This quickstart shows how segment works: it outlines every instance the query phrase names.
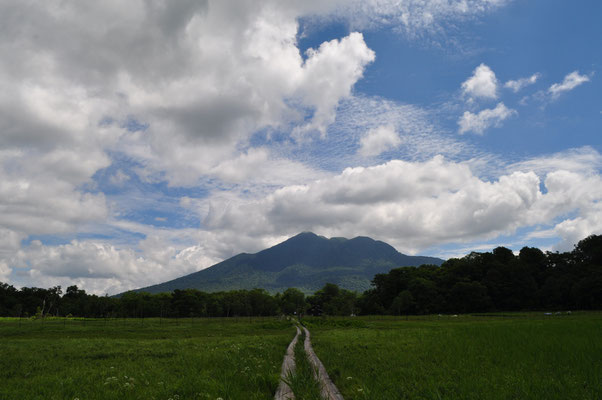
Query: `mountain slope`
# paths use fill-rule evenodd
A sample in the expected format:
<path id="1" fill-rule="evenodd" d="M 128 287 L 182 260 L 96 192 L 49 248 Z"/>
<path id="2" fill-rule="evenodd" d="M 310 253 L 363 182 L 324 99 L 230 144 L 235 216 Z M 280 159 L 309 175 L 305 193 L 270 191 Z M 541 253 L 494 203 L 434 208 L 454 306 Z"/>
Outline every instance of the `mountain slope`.
<path id="1" fill-rule="evenodd" d="M 277 245 L 254 254 L 242 253 L 208 268 L 167 282 L 135 290 L 153 293 L 167 292 L 176 289 L 192 288 L 209 292 L 226 290 L 262 288 L 272 292 L 282 291 L 290 287 L 296 287 L 306 292 L 314 292 L 328 282 L 337 284 L 346 289 L 361 291 L 368 289 L 372 278 L 377 273 L 387 272 L 392 268 L 403 266 L 430 264 L 440 265 L 444 260 L 432 257 L 410 256 L 399 253 L 391 245 L 365 237 L 357 237 L 352 239 L 338 238 L 329 239 L 307 232 L 295 236 Z"/>

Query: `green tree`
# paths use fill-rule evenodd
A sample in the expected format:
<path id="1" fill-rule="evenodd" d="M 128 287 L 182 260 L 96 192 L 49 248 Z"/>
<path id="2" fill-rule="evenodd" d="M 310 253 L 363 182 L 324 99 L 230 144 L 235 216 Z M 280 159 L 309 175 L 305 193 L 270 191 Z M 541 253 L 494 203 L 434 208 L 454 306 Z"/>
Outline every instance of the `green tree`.
<path id="1" fill-rule="evenodd" d="M 280 298 L 280 305 L 281 311 L 285 314 L 291 314 L 296 313 L 297 315 L 301 315 L 305 312 L 306 306 L 305 294 L 299 290 L 295 288 L 290 288 L 285 290 L 282 294 Z"/>
<path id="2" fill-rule="evenodd" d="M 409 290 L 404 290 L 394 299 L 390 308 L 391 314 L 396 315 L 405 315 L 414 313 L 415 303 L 414 298 Z"/>

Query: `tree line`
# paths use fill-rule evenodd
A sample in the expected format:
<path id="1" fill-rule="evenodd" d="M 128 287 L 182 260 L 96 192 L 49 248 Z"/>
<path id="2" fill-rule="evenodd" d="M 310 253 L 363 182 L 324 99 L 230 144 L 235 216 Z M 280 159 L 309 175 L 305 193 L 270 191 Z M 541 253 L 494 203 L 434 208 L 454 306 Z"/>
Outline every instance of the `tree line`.
<path id="1" fill-rule="evenodd" d="M 385 274 L 377 274 L 372 281 L 372 288 L 361 294 L 347 290 L 329 283 L 309 297 L 295 287 L 273 295 L 262 289 L 240 290 L 211 293 L 188 289 L 158 294 L 128 292 L 119 297 L 100 296 L 89 294 L 75 286 L 69 286 L 64 293 L 60 286 L 47 289 L 26 287 L 19 289 L 5 283 L 0 283 L 0 316 L 27 317 L 64 316 L 85 317 L 202 317 L 269 316 L 284 314 L 338 315 L 381 314 L 404 315 L 412 314 L 457 313 L 553 309 L 558 310 L 583 309 L 602 309 L 602 235 L 593 235 L 581 241 L 569 252 L 544 252 L 537 248 L 523 247 L 517 255 L 505 247 L 497 247 L 491 252 L 471 253 L 464 257 L 449 259 L 440 266 L 429 265 L 396 268 Z"/>
<path id="2" fill-rule="evenodd" d="M 537 248 L 523 247 L 517 255 L 505 247 L 497 247 L 491 252 L 479 253 L 473 252 L 462 258 L 452 258 L 443 263 L 440 267 L 425 265 L 415 268 L 396 268 L 385 274 L 377 274 L 372 281 L 373 288 L 365 292 L 358 300 L 357 307 L 365 314 L 414 314 L 488 312 L 492 311 L 602 309 L 602 236 L 592 235 L 578 243 L 572 251 L 563 253 L 553 252 L 544 252 Z"/>

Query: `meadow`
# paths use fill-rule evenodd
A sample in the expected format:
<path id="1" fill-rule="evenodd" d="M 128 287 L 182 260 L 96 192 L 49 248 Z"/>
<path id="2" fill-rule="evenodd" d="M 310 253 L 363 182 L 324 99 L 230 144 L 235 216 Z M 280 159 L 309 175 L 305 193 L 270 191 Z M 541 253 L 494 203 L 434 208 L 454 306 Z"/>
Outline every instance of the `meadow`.
<path id="1" fill-rule="evenodd" d="M 68 319 L 24 320 L 0 318 L 0 399 L 70 399 L 160 399 L 164 400 L 205 399 L 271 399 L 278 384 L 282 358 L 288 344 L 294 335 L 295 329 L 289 321 L 274 318 L 186 319 L 120 319 L 116 320 L 92 319 Z"/>
<path id="2" fill-rule="evenodd" d="M 312 333 L 312 343 L 318 356 L 346 400 L 363 399 L 590 399 L 602 399 L 602 313 L 581 313 L 546 315 L 539 313 L 507 315 L 471 316 L 432 316 L 401 318 L 388 317 L 332 318 L 306 318 L 302 320 Z"/>
<path id="3" fill-rule="evenodd" d="M 345 399 L 602 399 L 602 312 L 576 312 L 571 314 L 547 315 L 540 313 L 444 316 L 376 317 L 305 317 L 301 322 L 311 330 L 313 347 Z M 256 318 L 134 319 L 0 319 L 0 399 L 161 399 L 165 400 L 204 399 L 271 399 L 278 385 L 282 358 L 296 330 L 291 322 L 273 317 Z M 312 400 L 319 398 L 310 366 L 304 358 L 302 346 L 296 348 L 298 374 L 289 379 L 299 399 Z"/>

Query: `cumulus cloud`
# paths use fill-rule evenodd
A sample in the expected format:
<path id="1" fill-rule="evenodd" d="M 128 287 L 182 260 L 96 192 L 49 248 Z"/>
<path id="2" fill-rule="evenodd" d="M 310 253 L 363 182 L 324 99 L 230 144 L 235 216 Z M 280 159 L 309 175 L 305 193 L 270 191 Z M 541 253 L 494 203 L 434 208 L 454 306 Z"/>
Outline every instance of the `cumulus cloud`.
<path id="1" fill-rule="evenodd" d="M 401 144 L 401 139 L 393 126 L 389 125 L 384 125 L 370 130 L 361 138 L 360 143 L 359 153 L 364 156 L 376 156 L 387 150 L 395 148 Z"/>
<path id="2" fill-rule="evenodd" d="M 477 237 L 493 237 L 501 233 L 509 233 L 530 219 L 536 220 L 532 211 L 543 195 L 539 190 L 540 179 L 533 173 L 516 172 L 492 182 L 482 180 L 472 174 L 467 165 L 445 161 L 442 157 L 436 157 L 429 161 L 412 163 L 396 160 L 375 167 L 346 169 L 342 174 L 307 185 L 285 187 L 276 191 L 261 201 L 233 207 L 218 214 L 208 216 L 207 224 L 217 229 L 225 229 L 245 217 L 254 234 L 308 230 L 315 230 L 327 235 L 338 236 L 369 235 L 389 241 L 402 250 L 412 252 L 436 243 L 468 240 Z"/>
<path id="3" fill-rule="evenodd" d="M 602 235 L 602 204 L 598 203 L 594 203 L 591 207 L 584 211 L 577 217 L 572 219 L 568 219 L 561 222 L 554 227 L 554 233 L 562 238 L 562 241 L 554 247 L 559 251 L 567 251 L 572 250 L 574 245 L 579 241 L 588 236 L 593 234 Z"/>
<path id="4" fill-rule="evenodd" d="M 537 73 L 530 76 L 531 77 L 522 78 L 515 80 L 510 80 L 505 83 L 503 87 L 510 89 L 516 93 L 525 87 L 534 84 L 539 78 L 541 74 Z"/>
<path id="5" fill-rule="evenodd" d="M 500 102 L 494 109 L 485 109 L 475 114 L 469 111 L 465 111 L 458 121 L 459 127 L 459 133 L 462 134 L 471 131 L 478 134 L 483 134 L 485 130 L 492 126 L 498 127 L 506 119 L 517 114 L 516 110 L 510 109 Z"/>
<path id="6" fill-rule="evenodd" d="M 425 162 L 407 162 L 396 160 L 369 168 L 348 168 L 343 173 L 308 184 L 283 187 L 260 200 L 251 202 L 239 201 L 227 208 L 210 210 L 205 222 L 210 229 L 225 232 L 245 221 L 249 228 L 248 237 L 259 237 L 284 233 L 291 235 L 303 230 L 311 230 L 329 236 L 342 236 L 367 235 L 387 241 L 402 251 L 413 253 L 430 246 L 451 242 L 468 242 L 476 239 L 485 240 L 504 234 L 512 234 L 519 228 L 551 223 L 556 231 L 567 243 L 597 232 L 600 209 L 597 204 L 602 200 L 602 184 L 599 172 L 556 170 L 544 174 L 542 178 L 529 169 L 510 171 L 492 180 L 487 180 L 476 176 L 466 163 L 451 162 L 439 156 Z"/>
<path id="7" fill-rule="evenodd" d="M 97 292 L 116 292 L 168 280 L 201 269 L 241 251 L 254 252 L 277 243 L 300 231 L 307 230 L 328 236 L 347 236 L 366 235 L 389 242 L 401 251 L 411 254 L 435 245 L 493 239 L 501 235 L 514 233 L 518 228 L 551 224 L 550 229 L 563 240 L 558 248 L 570 247 L 578 240 L 592 233 L 600 233 L 602 217 L 602 178 L 597 170 L 578 167 L 581 163 L 588 164 L 587 157 L 601 158 L 593 149 L 588 156 L 583 149 L 573 154 L 574 161 L 555 163 L 562 155 L 554 155 L 542 160 L 535 159 L 511 166 L 508 171 L 490 180 L 477 176 L 467 163 L 451 161 L 439 156 L 420 162 L 395 160 L 371 167 L 346 168 L 342 173 L 308 183 L 281 187 L 257 199 L 246 198 L 230 191 L 214 192 L 208 200 L 211 205 L 197 208 L 203 217 L 203 230 L 189 230 L 184 237 L 182 232 L 164 232 L 164 236 L 155 236 L 156 231 L 145 226 L 135 226 L 127 222 L 119 222 L 120 227 L 148 234 L 148 238 L 139 243 L 137 251 L 95 241 L 76 241 L 60 246 L 46 246 L 35 241 L 20 251 L 19 262 L 10 265 L 19 267 L 30 266 L 30 281 L 59 284 L 67 279 Z M 196 208 L 199 204 L 187 198 L 182 200 L 185 205 Z M 551 169 L 535 168 L 537 173 L 531 168 L 546 164 Z M 188 246 L 176 242 L 197 242 Z"/>
<path id="8" fill-rule="evenodd" d="M 586 75 L 580 75 L 578 71 L 574 71 L 569 74 L 565 76 L 564 80 L 560 83 L 556 83 L 550 86 L 548 92 L 552 97 L 554 99 L 558 98 L 562 93 L 570 91 L 582 84 L 590 81 L 590 77 Z"/>
<path id="9" fill-rule="evenodd" d="M 12 270 L 4 261 L 0 261 L 0 282 L 7 282 L 8 280 L 9 275 L 10 275 Z"/>
<path id="10" fill-rule="evenodd" d="M 472 99 L 476 98 L 493 99 L 497 99 L 497 92 L 498 82 L 494 72 L 486 64 L 480 64 L 474 71 L 472 76 L 464 82 L 462 84 L 462 93 Z"/>
<path id="11" fill-rule="evenodd" d="M 336 16 L 360 27 L 359 16 L 382 24 L 403 25 L 414 31 L 437 25 L 440 21 L 476 15 L 494 9 L 505 2 L 473 0 L 440 4 L 418 1 L 397 2 L 381 1 L 368 2 L 312 1 L 299 3 L 236 1 L 207 1 L 166 4 L 136 0 L 127 4 L 103 3 L 88 7 L 51 0 L 35 8 L 18 1 L 3 2 L 0 8 L 5 35 L 0 49 L 3 62 L 0 68 L 2 140 L 14 146 L 43 147 L 43 153 L 59 146 L 73 150 L 85 160 L 95 160 L 98 169 L 110 162 L 102 150 L 118 150 L 142 161 L 149 173 L 160 174 L 173 185 L 194 185 L 200 176 L 210 173 L 222 160 L 238 157 L 237 144 L 257 129 L 282 126 L 294 121 L 303 125 L 297 132 L 316 130 L 322 134 L 333 120 L 338 103 L 350 94 L 353 86 L 374 56 L 359 33 L 325 43 L 302 56 L 297 46 L 298 19 L 307 16 Z M 142 132 L 129 132 L 127 122 L 133 118 L 146 128 Z M 92 176 L 86 169 L 84 181 Z"/>
<path id="12" fill-rule="evenodd" d="M 448 154 L 464 154 L 465 146 L 435 133 L 421 109 L 353 96 L 353 88 L 375 57 L 359 31 L 324 43 L 302 55 L 297 42 L 301 20 L 315 18 L 333 18 L 348 22 L 351 31 L 378 26 L 389 26 L 411 36 L 440 31 L 448 23 L 480 15 L 507 3 L 501 0 L 407 1 L 372 0 L 368 1 L 312 0 L 302 2 L 262 1 L 188 1 L 169 3 L 140 0 L 86 4 L 51 0 L 35 5 L 15 0 L 0 3 L 0 147 L 0 276 L 8 277 L 12 270 L 29 271 L 27 284 L 47 285 L 74 283 L 96 293 L 115 292 L 165 280 L 205 267 L 240 250 L 255 251 L 280 241 L 292 232 L 277 228 L 287 204 L 278 197 L 334 178 L 301 159 L 291 160 L 261 146 L 254 148 L 249 138 L 258 131 L 296 132 L 297 140 L 312 132 L 319 132 L 322 141 L 333 123 L 361 126 L 352 142 L 341 133 L 337 139 L 356 145 L 362 132 L 391 122 L 414 158 L 431 156 L 442 149 Z M 112 166 L 116 172 L 107 178 L 114 191 L 138 180 L 153 184 L 166 181 L 169 186 L 197 186 L 200 180 L 212 181 L 210 200 L 181 200 L 205 218 L 201 230 L 169 232 L 128 220 L 94 182 L 98 172 Z M 61 234 L 68 239 L 85 230 L 114 232 L 121 229 L 147 237 L 136 244 L 116 237 L 112 240 L 77 240 L 56 247 L 34 241 L 29 245 L 20 245 L 28 236 Z M 274 202 L 270 212 L 246 215 L 249 221 L 267 221 L 266 228 L 248 222 L 249 230 L 241 235 L 238 205 L 251 211 L 250 199 L 260 204 Z M 344 115 L 337 122 L 337 110 L 364 107 L 365 115 Z M 365 147 L 398 146 L 392 135 Z M 114 154 L 135 163 L 136 168 L 120 170 Z M 353 190 L 342 188 L 330 201 L 335 212 L 336 196 L 353 197 Z M 359 193 L 356 207 L 366 207 L 360 199 L 369 195 Z M 149 195 L 136 193 L 145 201 L 156 201 Z M 481 96 L 476 83 L 471 96 Z M 310 223 L 317 217 L 306 209 Z M 377 188 L 388 203 L 384 188 Z M 142 200 L 132 196 L 130 204 Z M 387 123 L 378 117 L 387 114 Z"/>
<path id="13" fill-rule="evenodd" d="M 0 45 L 0 147 L 0 226 L 11 244 L 33 234 L 68 234 L 105 221 L 112 214 L 103 193 L 94 189 L 93 178 L 96 172 L 111 165 L 110 152 L 120 152 L 139 162 L 141 178 L 167 180 L 173 185 L 195 185 L 201 175 L 212 175 L 227 181 L 248 178 L 249 170 L 234 169 L 245 157 L 240 155 L 238 145 L 257 129 L 305 120 L 305 110 L 312 110 L 312 128 L 322 131 L 333 119 L 338 100 L 347 96 L 374 55 L 358 32 L 324 44 L 303 58 L 296 44 L 299 15 L 313 10 L 282 6 L 277 2 L 211 2 L 184 2 L 167 6 L 158 2 L 101 3 L 88 7 L 51 0 L 35 7 L 15 0 L 0 4 L 0 18 L 4 33 Z M 274 171 L 263 175 L 273 185 L 298 182 L 302 175 L 319 178 L 313 170 L 301 164 L 262 155 L 260 149 L 247 156 L 261 172 Z M 130 177 L 119 169 L 108 181 L 122 187 Z"/>
<path id="14" fill-rule="evenodd" d="M 19 268 L 25 268 L 33 282 L 39 282 L 44 286 L 48 286 L 49 282 L 80 282 L 83 287 L 90 288 L 98 294 L 107 291 L 112 294 L 142 286 L 157 283 L 190 273 L 212 264 L 215 260 L 205 256 L 202 248 L 195 246 L 178 249 L 153 236 L 141 242 L 142 255 L 130 248 L 119 248 L 110 244 L 92 241 L 73 241 L 67 244 L 55 246 L 46 246 L 36 240 L 20 251 L 14 263 Z"/>
<path id="15" fill-rule="evenodd" d="M 43 234 L 62 233 L 76 230 L 78 225 L 106 219 L 108 213 L 104 194 L 79 191 L 77 183 L 82 181 L 87 168 L 89 173 L 104 163 L 95 164 L 96 160 L 86 160 L 75 152 L 56 150 L 46 154 L 33 153 L 39 157 L 36 162 L 31 162 L 32 155 L 19 151 L 0 152 L 0 209 L 0 226 L 12 232 L 9 236 L 19 236 L 25 234 Z"/>
<path id="16" fill-rule="evenodd" d="M 285 240 L 284 236 L 265 235 L 261 237 L 248 236 L 234 230 L 209 232 L 205 231 L 155 231 L 145 226 L 138 229 L 149 233 L 148 237 L 140 242 L 136 248 L 120 246 L 96 240 L 74 240 L 69 243 L 55 246 L 45 245 L 35 240 L 17 252 L 9 261 L 22 276 L 26 276 L 28 285 L 35 285 L 43 287 L 75 284 L 89 292 L 101 295 L 106 293 L 113 294 L 150 285 L 159 283 L 201 270 L 234 255 L 242 249 L 255 252 Z M 174 238 L 179 238 L 187 242 L 191 240 L 198 242 L 190 245 L 174 244 Z M 123 223 L 122 227 L 132 229 L 132 223 Z"/>
<path id="17" fill-rule="evenodd" d="M 307 129 L 323 133 L 332 120 L 339 100 L 349 95 L 354 84 L 362 75 L 365 65 L 374 59 L 374 53 L 367 47 L 361 34 L 356 33 L 309 50 L 304 60 L 297 47 L 298 19 L 304 13 L 333 11 L 314 4 L 301 7 L 273 2 L 193 2 L 167 6 L 156 2 L 133 1 L 127 4 L 105 3 L 89 7 L 50 1 L 32 9 L 22 2 L 4 2 L 0 8 L 5 35 L 0 50 L 4 62 L 0 68 L 2 145 L 39 148 L 46 154 L 59 146 L 90 160 L 102 159 L 105 167 L 108 161 L 102 150 L 118 150 L 142 161 L 147 168 L 162 174 L 175 185 L 192 184 L 224 159 L 236 157 L 238 144 L 259 128 L 287 126 L 290 122 L 305 123 L 310 112 Z M 131 129 L 133 120 L 144 129 Z"/>
<path id="18" fill-rule="evenodd" d="M 317 50 L 311 49 L 307 51 L 308 58 L 305 63 L 302 77 L 303 83 L 299 89 L 304 102 L 315 109 L 311 123 L 299 129 L 311 129 L 315 129 L 325 136 L 326 128 L 335 120 L 335 109 L 340 100 L 349 96 L 353 85 L 362 76 L 365 65 L 373 61 L 376 54 L 366 46 L 362 34 L 355 32 L 339 41 L 335 40 L 321 44 Z"/>

